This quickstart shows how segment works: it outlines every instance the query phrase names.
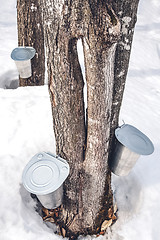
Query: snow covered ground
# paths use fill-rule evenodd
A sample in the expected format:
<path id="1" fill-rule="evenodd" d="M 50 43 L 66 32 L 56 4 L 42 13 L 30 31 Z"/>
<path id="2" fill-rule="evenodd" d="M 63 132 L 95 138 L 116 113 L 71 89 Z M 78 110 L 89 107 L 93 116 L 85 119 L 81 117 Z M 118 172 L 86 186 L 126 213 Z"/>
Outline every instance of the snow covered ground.
<path id="1" fill-rule="evenodd" d="M 19 88 L 13 90 L 4 88 L 9 88 L 12 80 L 18 79 L 18 74 L 14 62 L 10 59 L 10 54 L 13 48 L 17 46 L 16 23 L 16 0 L 0 0 L 1 5 L 0 12 L 0 103 L 0 188 L 1 192 L 0 203 L 1 208 L 0 213 L 0 240 L 17 240 L 21 239 L 28 240 L 60 239 L 62 238 L 54 234 L 52 229 L 47 227 L 43 222 L 39 215 L 34 210 L 35 203 L 28 193 L 23 188 L 21 184 L 21 177 L 23 169 L 32 156 L 40 151 L 46 151 L 55 152 L 55 140 L 53 134 L 51 110 L 47 86 Z M 119 210 L 118 214 L 119 218 L 110 231 L 107 232 L 105 236 L 101 236 L 97 239 L 104 240 L 133 240 L 137 239 L 144 240 L 160 240 L 160 207 L 159 203 L 160 195 L 160 123 L 160 34 L 160 5 L 159 0 L 140 0 L 139 10 L 132 51 L 129 71 L 120 117 L 120 125 L 123 121 L 136 127 L 148 136 L 154 144 L 155 150 L 152 155 L 145 157 L 140 157 L 131 173 L 125 177 L 118 177 L 113 174 L 113 187 Z M 88 237 L 86 239 L 95 239 L 95 237 Z"/>

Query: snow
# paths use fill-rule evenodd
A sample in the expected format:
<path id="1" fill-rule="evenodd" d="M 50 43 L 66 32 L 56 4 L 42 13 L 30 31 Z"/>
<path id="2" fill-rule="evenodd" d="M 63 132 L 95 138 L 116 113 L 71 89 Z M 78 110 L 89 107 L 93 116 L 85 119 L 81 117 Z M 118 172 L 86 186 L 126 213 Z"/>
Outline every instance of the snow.
<path id="1" fill-rule="evenodd" d="M 35 201 L 31 198 L 29 193 L 23 189 L 21 178 L 23 169 L 34 154 L 41 151 L 47 151 L 55 153 L 55 142 L 53 131 L 51 109 L 47 86 L 37 87 L 27 87 L 14 89 L 3 89 L 6 88 L 16 88 L 17 84 L 18 74 L 14 63 L 10 56 L 11 50 L 17 46 L 16 23 L 16 0 L 1 0 L 0 17 L 0 30 L 1 34 L 0 41 L 0 121 L 0 186 L 1 194 L 0 203 L 1 207 L 0 216 L 0 240 L 18 240 L 23 239 L 27 240 L 62 239 L 62 237 L 58 236 L 53 233 L 55 229 L 50 227 L 44 223 L 41 218 L 35 210 Z M 160 166 L 160 109 L 159 105 L 160 101 L 160 82 L 159 78 L 160 72 L 160 7 L 159 0 L 141 0 L 139 5 L 138 20 L 136 27 L 135 32 L 131 56 L 130 65 L 120 117 L 120 126 L 124 121 L 136 127 L 148 136 L 153 142 L 155 149 L 154 153 L 148 157 L 141 156 L 133 169 L 128 176 L 124 177 L 112 176 L 112 183 L 115 199 L 118 206 L 118 220 L 105 235 L 98 238 L 100 240 L 133 240 L 137 239 L 146 240 L 160 240 L 160 230 L 159 226 L 160 222 L 160 207 L 159 203 L 160 195 L 160 176 L 159 172 Z M 97 239 L 95 236 L 79 237 L 79 239 Z M 83 56 L 79 53 L 80 58 Z"/>
<path id="2" fill-rule="evenodd" d="M 3 87 L 8 86 L 8 83 L 12 80 L 18 79 L 18 74 L 17 70 L 13 61 L 10 57 L 11 52 L 16 46 L 17 48 L 17 33 L 16 28 L 17 30 L 16 23 L 16 0 L 10 0 L 4 1 L 6 0 L 1 0 L 0 15 L 0 66 L 0 76 L 4 75 L 3 76 L 0 80 L 0 86 Z"/>
<path id="3" fill-rule="evenodd" d="M 32 2 L 31 7 L 31 11 L 33 12 L 37 10 L 37 8 Z"/>
<path id="4" fill-rule="evenodd" d="M 122 30 L 123 34 L 126 34 L 127 36 L 128 31 L 127 27 L 129 26 L 129 22 L 131 21 L 131 17 L 126 16 L 122 18 L 123 23 L 122 26 Z"/>

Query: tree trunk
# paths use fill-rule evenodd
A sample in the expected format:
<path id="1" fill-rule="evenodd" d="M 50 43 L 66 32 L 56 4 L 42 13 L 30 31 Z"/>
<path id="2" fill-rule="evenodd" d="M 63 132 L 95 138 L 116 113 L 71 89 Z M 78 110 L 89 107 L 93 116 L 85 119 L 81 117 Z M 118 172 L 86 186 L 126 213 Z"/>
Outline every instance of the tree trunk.
<path id="1" fill-rule="evenodd" d="M 116 13 L 121 24 L 121 34 L 117 45 L 115 58 L 114 73 L 114 80 L 113 95 L 112 108 L 111 127 L 110 131 L 111 137 L 110 145 L 109 149 L 110 153 L 109 161 L 113 160 L 112 159 L 112 153 L 115 146 L 116 140 L 115 142 L 114 131 L 117 126 L 118 126 L 119 114 L 120 109 L 123 96 L 124 89 L 125 87 L 125 83 L 128 71 L 130 55 L 134 31 L 134 29 L 137 19 L 137 11 L 139 0 L 110 0 L 110 4 L 112 5 L 114 10 Z"/>
<path id="2" fill-rule="evenodd" d="M 17 13 L 18 35 L 18 45 L 21 46 L 27 46 L 34 47 L 36 51 L 36 53 L 35 57 L 31 60 L 32 68 L 32 76 L 29 78 L 25 79 L 20 77 L 19 80 L 19 85 L 22 86 L 33 86 L 44 85 L 45 71 L 45 58 L 44 43 L 44 39 L 43 26 L 41 9 L 39 3 L 39 1 L 33 0 L 17 0 Z"/>
<path id="3" fill-rule="evenodd" d="M 85 234 L 94 234 L 100 231 L 103 221 L 111 219 L 113 215 L 113 199 L 111 187 L 111 174 L 107 163 L 109 155 L 109 150 L 112 144 L 113 132 L 118 123 L 118 117 L 128 65 L 130 48 L 126 46 L 127 55 L 123 54 L 122 39 L 130 33 L 123 31 L 123 28 L 128 30 L 132 21 L 125 15 L 120 16 L 120 10 L 125 13 L 123 0 L 119 8 L 119 1 L 110 1 L 110 6 L 104 1 L 81 0 L 65 1 L 41 0 L 41 5 L 43 9 L 46 46 L 47 50 L 47 62 L 49 81 L 49 89 L 51 100 L 57 153 L 68 161 L 71 169 L 70 174 L 64 185 L 64 201 L 60 218 L 58 222 L 66 231 L 66 236 Z M 87 102 L 88 108 L 85 122 L 85 117 L 83 91 L 84 83 L 77 52 L 77 40 L 81 38 L 83 43 L 87 86 Z M 127 1 L 130 15 L 132 10 L 136 12 L 136 8 L 132 9 L 133 3 L 138 3 L 138 1 Z M 118 67 L 122 67 L 123 75 L 120 71 Z M 124 17 L 126 25 L 122 25 Z M 132 39 L 133 31 L 129 38 Z M 119 88 L 114 89 L 118 84 Z M 131 39 L 128 44 L 131 45 Z"/>

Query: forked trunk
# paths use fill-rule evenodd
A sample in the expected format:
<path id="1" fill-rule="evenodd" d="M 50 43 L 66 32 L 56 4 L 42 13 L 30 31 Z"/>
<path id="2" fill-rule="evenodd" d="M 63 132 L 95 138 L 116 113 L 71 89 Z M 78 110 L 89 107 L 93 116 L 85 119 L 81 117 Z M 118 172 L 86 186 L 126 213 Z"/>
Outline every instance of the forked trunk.
<path id="1" fill-rule="evenodd" d="M 92 234 L 100 231 L 103 221 L 111 219 L 113 215 L 113 199 L 111 187 L 111 174 L 107 163 L 109 155 L 109 151 L 113 137 L 113 130 L 117 125 L 118 121 L 118 117 L 124 86 L 123 78 L 123 85 L 118 90 L 114 90 L 118 76 L 115 66 L 118 67 L 120 60 L 114 57 L 119 57 L 119 50 L 115 50 L 119 39 L 123 38 L 120 34 L 122 19 L 118 20 L 118 12 L 123 10 L 123 4 L 119 8 L 118 1 L 108 1 L 111 5 L 102 0 L 100 1 L 79 0 L 69 1 L 60 0 L 56 1 L 50 0 L 41 0 L 41 4 L 43 11 L 46 44 L 47 50 L 47 63 L 49 79 L 49 90 L 51 98 L 57 154 L 66 159 L 71 167 L 70 174 L 64 185 L 64 200 L 59 221 L 60 226 L 66 230 L 66 236 L 85 234 Z M 84 83 L 77 52 L 77 39 L 82 39 L 83 45 L 85 64 L 87 87 L 87 101 L 88 109 L 85 117 L 83 91 Z M 125 78 L 128 67 L 128 60 L 125 60 L 124 54 L 121 59 L 125 64 L 121 66 L 125 69 Z M 130 6 L 129 11 L 131 11 L 132 2 L 138 2 L 129 0 Z M 117 98 L 119 102 L 116 106 Z"/>

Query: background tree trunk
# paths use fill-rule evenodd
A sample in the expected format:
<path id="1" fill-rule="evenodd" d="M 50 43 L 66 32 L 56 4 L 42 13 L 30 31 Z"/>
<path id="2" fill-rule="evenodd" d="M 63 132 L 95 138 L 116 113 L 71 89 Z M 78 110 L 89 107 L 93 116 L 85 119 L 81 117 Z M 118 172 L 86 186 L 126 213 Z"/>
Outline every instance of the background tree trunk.
<path id="1" fill-rule="evenodd" d="M 29 78 L 25 79 L 20 77 L 19 80 L 19 85 L 22 86 L 33 86 L 44 85 L 45 71 L 45 61 L 44 40 L 43 25 L 42 18 L 42 14 L 41 9 L 39 3 L 39 1 L 33 0 L 17 0 L 17 13 L 18 35 L 18 45 L 21 46 L 27 46 L 34 47 L 36 51 L 36 53 L 35 57 L 31 60 L 32 66 L 32 76 Z"/>
<path id="2" fill-rule="evenodd" d="M 44 18 L 45 36 L 47 51 L 47 63 L 49 79 L 49 90 L 51 98 L 57 153 L 68 161 L 71 168 L 71 172 L 64 185 L 64 203 L 61 209 L 61 216 L 58 223 L 66 230 L 66 236 L 72 235 L 77 236 L 81 234 L 91 234 L 99 232 L 102 224 L 104 220 L 112 218 L 113 214 L 113 200 L 111 186 L 111 174 L 107 162 L 109 155 L 109 150 L 112 144 L 113 132 L 118 123 L 118 118 L 128 66 L 130 49 L 133 32 L 129 34 L 129 29 L 134 26 L 135 20 L 128 18 L 136 15 L 136 8 L 132 7 L 137 5 L 139 1 L 109 1 L 111 5 L 107 5 L 106 1 L 86 0 L 65 1 L 41 0 L 41 5 L 43 9 Z M 87 87 L 87 97 L 88 113 L 85 118 L 83 91 L 83 79 L 77 53 L 77 39 L 82 38 L 84 52 Z M 127 2 L 128 9 L 123 9 L 126 7 L 125 2 Z M 122 52 L 125 48 L 126 54 Z"/>

